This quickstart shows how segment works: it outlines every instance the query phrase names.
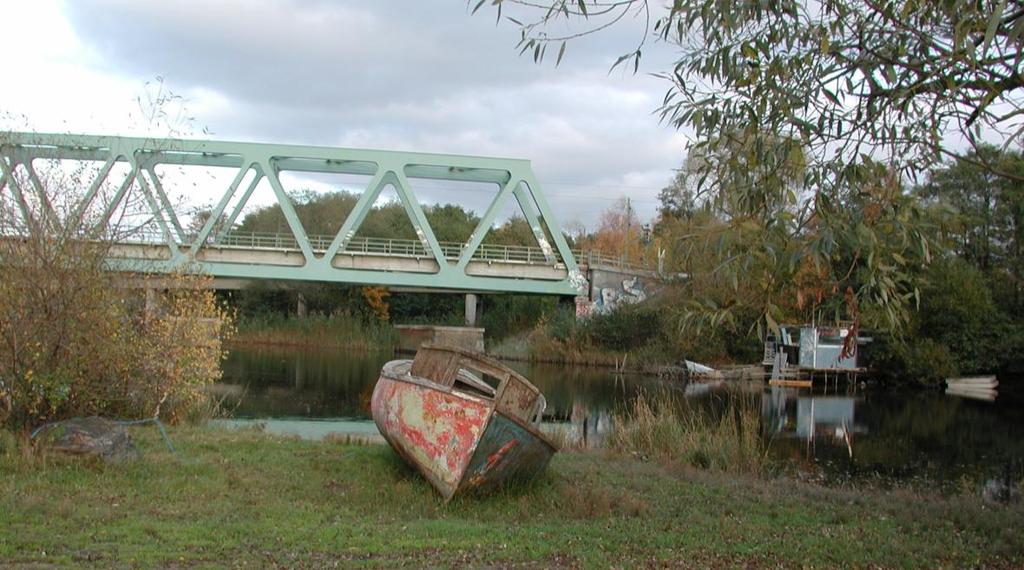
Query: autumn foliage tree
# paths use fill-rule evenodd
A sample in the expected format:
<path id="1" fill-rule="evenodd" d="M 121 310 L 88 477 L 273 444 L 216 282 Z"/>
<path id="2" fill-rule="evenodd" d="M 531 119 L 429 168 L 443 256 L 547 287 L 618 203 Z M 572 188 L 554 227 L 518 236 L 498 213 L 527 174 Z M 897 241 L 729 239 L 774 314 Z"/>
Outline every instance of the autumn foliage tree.
<path id="1" fill-rule="evenodd" d="M 689 169 L 706 179 L 700 208 L 687 219 L 664 214 L 658 228 L 664 240 L 672 244 L 673 264 L 689 275 L 688 292 L 677 311 L 682 327 L 765 331 L 784 321 L 809 322 L 845 320 L 883 330 L 904 329 L 920 295 L 915 271 L 930 260 L 930 222 L 918 203 L 905 191 L 896 173 L 877 163 L 861 173 L 863 184 L 855 189 L 811 192 L 804 184 L 802 151 L 796 142 L 767 136 L 738 142 L 713 155 L 689 161 Z M 769 163 L 757 163 L 756 156 L 772 157 Z"/>
<path id="2" fill-rule="evenodd" d="M 584 251 L 592 251 L 614 259 L 626 260 L 639 264 L 643 262 L 647 253 L 642 238 L 643 225 L 636 212 L 625 198 L 620 198 L 610 207 L 602 212 L 595 232 L 580 237 L 578 247 Z"/>

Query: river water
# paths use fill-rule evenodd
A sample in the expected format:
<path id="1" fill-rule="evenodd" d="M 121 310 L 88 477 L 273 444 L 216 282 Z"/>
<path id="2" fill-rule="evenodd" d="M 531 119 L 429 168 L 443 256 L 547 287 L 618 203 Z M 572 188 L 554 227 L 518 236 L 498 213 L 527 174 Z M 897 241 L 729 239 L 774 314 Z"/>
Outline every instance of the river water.
<path id="1" fill-rule="evenodd" d="M 948 396 L 939 391 L 894 391 L 851 387 L 803 389 L 769 387 L 747 382 L 740 386 L 691 384 L 642 376 L 617 375 L 606 369 L 511 363 L 540 389 L 548 401 L 545 421 L 588 446 L 600 446 L 611 428 L 612 414 L 640 394 L 658 395 L 665 394 L 710 408 L 720 408 L 733 397 L 760 400 L 762 430 L 771 454 L 788 472 L 832 484 L 871 480 L 883 485 L 920 483 L 952 489 L 994 481 L 1017 483 L 1024 472 L 1024 394 L 1008 389 L 1005 380 L 994 403 Z M 382 363 L 397 357 L 390 353 L 353 353 L 349 351 L 251 346 L 234 348 L 224 365 L 224 378 L 216 388 L 235 423 L 259 422 L 268 430 L 314 438 L 334 434 L 376 435 L 367 406 Z"/>

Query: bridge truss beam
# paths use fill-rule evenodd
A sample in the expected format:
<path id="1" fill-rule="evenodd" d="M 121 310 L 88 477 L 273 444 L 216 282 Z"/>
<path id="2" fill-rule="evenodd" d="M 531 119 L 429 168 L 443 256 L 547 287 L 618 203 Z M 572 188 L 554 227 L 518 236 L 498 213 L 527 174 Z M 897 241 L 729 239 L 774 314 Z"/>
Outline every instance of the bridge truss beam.
<path id="1" fill-rule="evenodd" d="M 156 231 L 146 233 L 145 244 L 160 246 L 160 255 L 152 255 L 152 248 L 112 247 L 107 262 L 111 270 L 160 274 L 184 270 L 197 271 L 221 278 L 297 280 L 472 291 L 501 291 L 574 295 L 586 290 L 586 282 L 527 160 L 323 147 L 213 141 L 8 132 L 0 134 L 0 200 L 6 191 L 21 217 L 20 232 L 37 232 L 78 225 L 90 210 L 89 231 L 79 234 L 83 240 L 109 236 L 114 218 L 132 190 Z M 346 250 L 384 188 L 393 187 L 427 256 L 437 264 L 433 272 L 338 267 L 337 257 L 355 254 Z M 316 251 L 279 176 L 284 171 L 311 174 L 351 174 L 371 177 L 353 208 L 326 249 Z M 480 182 L 498 185 L 499 190 L 455 259 L 443 251 L 410 184 L 410 179 Z M 267 180 L 302 258 L 301 264 L 234 262 L 204 253 L 225 248 L 232 230 L 261 180 Z M 522 277 L 522 272 L 509 272 L 509 276 L 466 273 L 468 266 L 508 200 L 516 199 L 542 251 L 541 263 L 560 270 L 554 278 Z M 194 236 L 184 229 L 156 167 L 174 165 L 230 168 L 237 171 L 228 187 L 215 189 L 220 194 L 210 215 Z M 47 188 L 33 166 L 44 160 L 92 163 L 95 176 L 90 181 L 78 181 L 78 188 Z M 49 199 L 71 190 L 74 205 L 58 215 Z M 110 174 L 118 165 L 128 167 L 127 177 L 118 186 Z M 113 189 L 99 206 L 95 203 L 102 186 Z M 120 235 L 114 241 L 139 243 L 138 236 Z M 253 175 L 247 185 L 242 183 L 251 171 Z"/>

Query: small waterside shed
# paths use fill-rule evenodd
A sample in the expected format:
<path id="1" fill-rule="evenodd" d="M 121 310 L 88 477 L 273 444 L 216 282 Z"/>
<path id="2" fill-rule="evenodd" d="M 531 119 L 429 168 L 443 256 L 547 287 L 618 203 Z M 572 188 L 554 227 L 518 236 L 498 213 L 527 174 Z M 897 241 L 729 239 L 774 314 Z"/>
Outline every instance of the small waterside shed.
<path id="1" fill-rule="evenodd" d="M 852 328 L 849 324 L 834 327 L 805 324 L 801 325 L 780 325 L 778 334 L 769 336 L 765 343 L 763 365 L 771 368 L 772 372 L 770 383 L 778 385 L 810 385 L 812 375 L 855 375 L 866 370 L 859 362 L 859 347 L 872 339 L 863 337 L 852 338 Z"/>

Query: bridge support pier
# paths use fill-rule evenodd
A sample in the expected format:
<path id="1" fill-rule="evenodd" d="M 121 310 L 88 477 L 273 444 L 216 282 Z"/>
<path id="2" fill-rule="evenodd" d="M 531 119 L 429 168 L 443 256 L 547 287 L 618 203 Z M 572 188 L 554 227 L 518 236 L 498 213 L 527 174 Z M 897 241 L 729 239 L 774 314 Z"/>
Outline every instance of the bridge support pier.
<path id="1" fill-rule="evenodd" d="M 296 313 L 297 317 L 301 318 L 306 317 L 308 313 L 306 301 L 305 297 L 302 293 L 298 293 L 297 296 Z"/>
<path id="2" fill-rule="evenodd" d="M 465 325 L 469 327 L 475 327 L 477 323 L 478 309 L 479 307 L 477 294 L 471 293 L 467 293 L 465 299 Z"/>

